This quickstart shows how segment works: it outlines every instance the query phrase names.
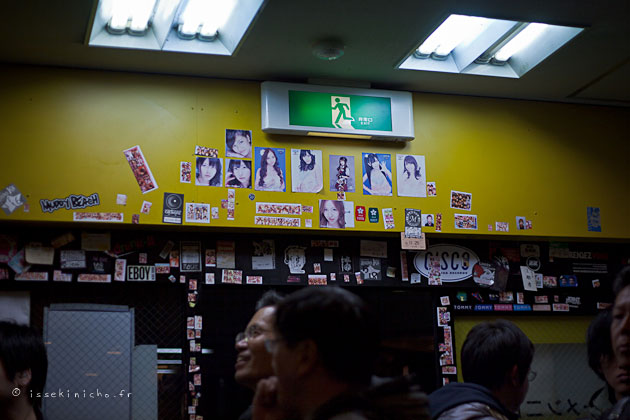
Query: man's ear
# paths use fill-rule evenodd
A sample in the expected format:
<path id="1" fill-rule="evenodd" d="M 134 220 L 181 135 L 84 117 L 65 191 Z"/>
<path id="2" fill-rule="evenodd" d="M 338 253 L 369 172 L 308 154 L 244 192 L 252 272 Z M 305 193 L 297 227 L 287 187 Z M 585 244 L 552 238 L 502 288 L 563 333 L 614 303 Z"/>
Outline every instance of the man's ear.
<path id="1" fill-rule="evenodd" d="M 17 372 L 15 375 L 14 381 L 18 386 L 22 387 L 26 387 L 30 384 L 32 377 L 32 373 L 30 368 L 20 372 Z"/>
<path id="2" fill-rule="evenodd" d="M 520 387 L 522 385 L 522 381 L 519 377 L 519 370 L 517 365 L 515 365 L 510 369 L 509 374 L 509 382 L 512 386 L 516 387 Z M 524 379 L 527 380 L 527 378 Z"/>
<path id="3" fill-rule="evenodd" d="M 318 361 L 318 353 L 317 346 L 312 339 L 306 339 L 297 344 L 295 350 L 297 355 L 298 361 L 297 371 L 298 375 L 302 375 L 307 373 L 311 371 L 316 365 Z"/>

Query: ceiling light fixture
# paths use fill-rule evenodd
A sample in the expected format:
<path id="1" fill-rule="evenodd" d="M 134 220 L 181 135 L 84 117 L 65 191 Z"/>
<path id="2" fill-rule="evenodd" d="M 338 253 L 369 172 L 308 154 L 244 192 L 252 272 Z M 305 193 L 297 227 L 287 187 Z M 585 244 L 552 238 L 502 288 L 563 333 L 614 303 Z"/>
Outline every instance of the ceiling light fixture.
<path id="1" fill-rule="evenodd" d="M 330 61 L 335 60 L 343 56 L 345 47 L 340 40 L 332 39 L 319 41 L 313 44 L 312 51 L 314 56 L 322 60 Z"/>
<path id="2" fill-rule="evenodd" d="M 507 43 L 494 55 L 493 59 L 499 62 L 505 63 L 515 54 L 528 46 L 542 34 L 548 26 L 548 25 L 540 23 L 530 23 Z"/>
<path id="3" fill-rule="evenodd" d="M 127 33 L 131 35 L 140 36 L 146 34 L 150 25 L 150 20 L 154 12 L 156 0 L 109 0 L 103 2 L 103 10 L 108 10 L 110 16 L 106 25 L 106 29 L 110 34 L 117 35 L 121 35 Z"/>
<path id="4" fill-rule="evenodd" d="M 519 78 L 579 34 L 585 28 L 553 25 L 515 20 L 506 20 L 453 14 L 448 17 L 411 52 L 397 67 L 403 69 L 514 78 Z"/>
<path id="5" fill-rule="evenodd" d="M 481 31 L 487 26 L 490 20 L 486 18 L 480 17 L 460 15 L 450 15 L 418 48 L 415 54 L 416 58 L 427 58 L 430 56 L 435 59 L 442 60 L 446 58 L 456 46 L 467 39 L 472 39 L 478 36 Z"/>

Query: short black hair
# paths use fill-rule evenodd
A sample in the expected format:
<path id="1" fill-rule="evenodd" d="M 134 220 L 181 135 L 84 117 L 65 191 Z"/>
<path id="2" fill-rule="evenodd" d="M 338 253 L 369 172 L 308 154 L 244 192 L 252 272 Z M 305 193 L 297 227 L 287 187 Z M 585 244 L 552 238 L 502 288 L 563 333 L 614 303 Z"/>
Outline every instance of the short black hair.
<path id="1" fill-rule="evenodd" d="M 31 371 L 31 380 L 28 387 L 29 391 L 28 395 L 32 405 L 38 412 L 41 406 L 41 398 L 31 399 L 31 391 L 33 395 L 44 393 L 43 392 L 46 380 L 48 363 L 46 350 L 41 334 L 33 328 L 25 325 L 20 325 L 13 322 L 4 321 L 0 321 L 0 362 L 4 367 L 8 379 L 12 381 L 17 373 L 30 369 Z"/>
<path id="2" fill-rule="evenodd" d="M 626 266 L 620 270 L 615 279 L 613 283 L 613 292 L 615 296 L 623 289 L 630 284 L 630 266 Z"/>
<path id="3" fill-rule="evenodd" d="M 315 342 L 322 363 L 332 377 L 349 384 L 367 385 L 370 381 L 377 349 L 378 335 L 374 326 L 372 314 L 363 300 L 352 293 L 339 287 L 307 287 L 289 295 L 276 307 L 276 328 L 281 338 L 291 347 L 304 340 L 310 339 Z"/>
<path id="4" fill-rule="evenodd" d="M 601 379 L 605 381 L 601 368 L 601 361 L 602 357 L 613 357 L 613 350 L 611 342 L 611 335 L 610 331 L 612 320 L 611 310 L 607 310 L 600 313 L 593 320 L 588 328 L 586 341 L 587 345 L 588 363 L 590 367 L 597 375 Z"/>
<path id="5" fill-rule="evenodd" d="M 272 306 L 277 306 L 285 297 L 285 296 L 272 289 L 265 292 L 258 300 L 255 305 L 255 312 L 265 307 Z"/>
<path id="6" fill-rule="evenodd" d="M 534 354 L 534 347 L 532 342 L 514 323 L 504 320 L 498 320 L 491 322 L 484 322 L 474 326 L 468 334 L 463 345 L 461 355 L 461 367 L 464 381 L 479 384 L 491 390 L 500 388 L 505 384 L 507 376 L 515 364 L 518 369 L 520 383 L 526 379 Z"/>

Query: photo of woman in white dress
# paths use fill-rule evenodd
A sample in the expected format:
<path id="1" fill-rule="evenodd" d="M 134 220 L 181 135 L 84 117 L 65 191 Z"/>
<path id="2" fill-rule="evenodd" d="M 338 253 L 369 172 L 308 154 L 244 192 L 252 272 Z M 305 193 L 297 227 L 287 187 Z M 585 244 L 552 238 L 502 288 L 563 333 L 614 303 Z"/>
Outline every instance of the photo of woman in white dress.
<path id="1" fill-rule="evenodd" d="M 424 156 L 412 155 L 404 155 L 398 154 L 396 159 L 397 165 L 397 188 L 398 196 L 407 197 L 426 197 L 425 161 Z"/>
<path id="2" fill-rule="evenodd" d="M 323 186 L 322 163 L 322 151 L 316 150 L 292 149 L 291 154 L 292 186 L 292 192 L 299 192 L 316 193 L 322 190 Z"/>

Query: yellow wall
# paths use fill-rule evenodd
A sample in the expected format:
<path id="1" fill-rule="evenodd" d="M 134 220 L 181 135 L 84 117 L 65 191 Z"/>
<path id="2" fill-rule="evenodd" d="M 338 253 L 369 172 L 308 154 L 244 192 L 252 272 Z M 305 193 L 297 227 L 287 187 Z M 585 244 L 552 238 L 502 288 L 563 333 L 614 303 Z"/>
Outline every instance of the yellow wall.
<path id="1" fill-rule="evenodd" d="M 30 213 L 18 210 L 9 217 L 0 212 L 0 220 L 72 221 L 72 211 L 61 209 L 51 214 L 40 211 L 39 199 L 63 198 L 71 194 L 99 194 L 102 204 L 84 211 L 125 212 L 125 223 L 131 223 L 131 214 L 138 213 L 143 200 L 154 202 L 151 215 L 141 215 L 141 224 L 161 224 L 163 192 L 184 193 L 186 202 L 204 202 L 218 207 L 228 190 L 179 183 L 179 161 L 194 161 L 194 145 L 216 147 L 224 158 L 224 129 L 252 129 L 253 145 L 287 148 L 287 179 L 290 179 L 290 148 L 308 148 L 324 150 L 324 190 L 318 194 L 264 192 L 236 189 L 236 221 L 226 221 L 226 210 L 221 210 L 221 220 L 211 220 L 211 226 L 252 227 L 255 201 L 313 204 L 316 214 L 300 216 L 313 219 L 314 230 L 318 227 L 317 200 L 337 196 L 328 190 L 328 154 L 354 154 L 357 184 L 361 177 L 361 152 L 391 153 L 393 167 L 397 153 L 426 155 L 427 180 L 437 182 L 437 198 L 397 198 L 394 174 L 394 197 L 363 196 L 359 185 L 356 193 L 347 193 L 347 200 L 367 207 L 394 208 L 397 232 L 404 228 L 404 208 L 418 208 L 427 213 L 443 212 L 443 233 L 497 234 L 486 229 L 496 221 L 510 222 L 510 234 L 515 234 L 515 216 L 531 218 L 534 227 L 521 235 L 559 237 L 630 238 L 630 188 L 628 124 L 630 113 L 628 109 L 413 93 L 416 140 L 405 144 L 264 134 L 260 129 L 260 83 L 166 76 L 28 67 L 3 66 L 0 82 L 0 128 L 1 154 L 0 189 L 13 182 L 28 198 Z M 139 144 L 160 188 L 143 196 L 121 151 Z M 453 213 L 468 213 L 449 209 L 450 189 L 473 193 L 471 213 L 479 216 L 479 231 L 454 230 Z M 602 233 L 587 232 L 586 206 L 601 207 Z M 384 231 L 381 214 L 381 223 L 356 222 L 355 230 Z M 128 194 L 128 204 L 124 207 L 115 204 L 117 194 Z M 247 199 L 250 192 L 256 195 L 254 202 Z"/>
<path id="2" fill-rule="evenodd" d="M 586 343 L 586 332 L 593 316 L 570 316 L 538 317 L 527 316 L 529 317 L 500 317 L 514 323 L 523 331 L 534 344 L 551 344 L 582 343 Z M 491 321 L 497 318 L 493 317 L 469 316 L 471 317 L 458 317 L 454 324 L 454 333 L 456 352 L 456 360 L 458 368 L 458 381 L 463 381 L 462 373 L 460 367 L 461 350 L 465 339 L 469 331 L 477 324 L 486 321 Z"/>

